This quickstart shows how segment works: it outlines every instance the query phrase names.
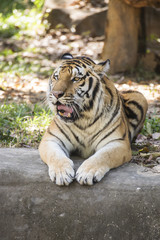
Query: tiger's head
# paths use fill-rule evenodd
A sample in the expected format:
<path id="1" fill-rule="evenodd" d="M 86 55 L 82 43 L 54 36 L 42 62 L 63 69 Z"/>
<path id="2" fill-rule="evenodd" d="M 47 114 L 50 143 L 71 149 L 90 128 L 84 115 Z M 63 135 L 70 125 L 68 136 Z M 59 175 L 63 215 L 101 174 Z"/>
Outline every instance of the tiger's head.
<path id="1" fill-rule="evenodd" d="M 77 57 L 73 58 L 71 54 L 67 53 L 62 56 L 62 64 L 56 69 L 52 75 L 49 80 L 49 86 L 47 96 L 50 108 L 63 120 L 67 122 L 73 122 L 80 118 L 84 116 L 85 112 L 89 111 L 93 108 L 95 100 L 100 92 L 100 84 L 102 84 L 101 80 L 104 74 L 108 71 L 110 64 L 110 60 L 108 59 L 104 62 L 97 64 L 94 61 L 87 57 Z"/>

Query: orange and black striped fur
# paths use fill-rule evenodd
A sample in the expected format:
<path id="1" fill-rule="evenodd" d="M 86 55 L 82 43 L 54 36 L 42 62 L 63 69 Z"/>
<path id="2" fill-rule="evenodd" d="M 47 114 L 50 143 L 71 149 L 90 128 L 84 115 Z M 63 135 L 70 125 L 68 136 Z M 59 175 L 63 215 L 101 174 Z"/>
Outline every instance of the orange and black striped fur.
<path id="1" fill-rule="evenodd" d="M 55 116 L 42 139 L 39 148 L 40 155 L 42 159 L 49 167 L 49 175 L 52 181 L 59 185 L 68 185 L 72 182 L 74 178 L 81 184 L 91 185 L 96 182 L 99 182 L 111 168 L 115 168 L 131 160 L 131 148 L 130 144 L 133 139 L 139 132 L 143 126 L 147 110 L 147 102 L 143 95 L 139 92 L 133 91 L 129 91 L 121 93 L 117 90 L 112 82 L 108 78 L 106 74 L 110 64 L 109 60 L 98 64 L 94 63 L 90 58 L 84 57 L 77 57 L 73 58 L 71 54 L 64 54 L 62 63 L 54 72 L 49 81 L 49 87 L 47 95 L 48 101 L 51 108 L 54 112 Z M 76 151 L 85 159 L 75 174 L 73 161 L 69 158 L 71 153 Z"/>

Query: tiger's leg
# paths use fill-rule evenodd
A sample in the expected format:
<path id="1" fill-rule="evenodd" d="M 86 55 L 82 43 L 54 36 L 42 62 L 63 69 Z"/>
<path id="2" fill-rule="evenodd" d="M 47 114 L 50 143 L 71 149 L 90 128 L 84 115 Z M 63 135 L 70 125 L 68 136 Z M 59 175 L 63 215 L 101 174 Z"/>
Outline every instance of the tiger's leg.
<path id="1" fill-rule="evenodd" d="M 48 134 L 50 133 L 46 132 L 42 139 L 42 140 L 39 147 L 39 151 L 41 158 L 48 166 L 48 168 L 50 179 L 58 185 L 68 185 L 73 181 L 75 173 L 73 167 L 73 161 L 67 156 L 68 154 L 66 150 L 62 145 L 61 147 L 61 142 L 58 142 L 58 138 L 57 140 L 54 136 L 52 136 Z"/>
<path id="2" fill-rule="evenodd" d="M 128 145 L 126 141 L 111 141 L 113 142 L 109 143 L 100 149 L 93 155 L 83 162 L 82 164 L 77 171 L 76 176 L 77 181 L 81 184 L 91 185 L 96 182 L 99 182 L 110 169 L 115 168 L 121 165 L 125 162 L 126 162 L 130 161 L 131 157 L 131 149 L 129 144 L 128 142 Z"/>

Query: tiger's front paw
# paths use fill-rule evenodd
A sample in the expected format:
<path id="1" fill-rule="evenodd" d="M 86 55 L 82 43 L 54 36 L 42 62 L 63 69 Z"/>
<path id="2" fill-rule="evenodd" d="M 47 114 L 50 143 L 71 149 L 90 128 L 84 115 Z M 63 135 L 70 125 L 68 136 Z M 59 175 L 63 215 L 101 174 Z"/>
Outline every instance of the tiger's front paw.
<path id="1" fill-rule="evenodd" d="M 58 185 L 62 186 L 64 185 L 68 185 L 73 181 L 75 174 L 75 172 L 73 168 L 73 162 L 70 160 L 66 160 L 68 161 L 59 161 L 58 164 L 53 164 L 50 166 L 49 167 L 49 173 L 50 179 Z"/>
<path id="2" fill-rule="evenodd" d="M 100 181 L 109 170 L 110 169 L 106 166 L 96 166 L 91 162 L 86 160 L 79 168 L 77 171 L 76 176 L 76 180 L 82 185 L 93 185 L 95 183 Z"/>

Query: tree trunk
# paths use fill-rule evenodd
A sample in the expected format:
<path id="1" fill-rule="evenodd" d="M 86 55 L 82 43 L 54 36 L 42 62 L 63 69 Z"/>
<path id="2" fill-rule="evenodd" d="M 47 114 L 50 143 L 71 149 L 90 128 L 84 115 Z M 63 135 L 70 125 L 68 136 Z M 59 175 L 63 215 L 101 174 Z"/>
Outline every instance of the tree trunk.
<path id="1" fill-rule="evenodd" d="M 112 74 L 118 72 L 123 72 L 128 70 L 134 67 L 136 63 L 137 59 L 138 45 L 138 33 L 140 17 L 140 9 L 131 7 L 122 0 L 110 0 L 109 4 L 109 8 L 107 16 L 107 23 L 106 27 L 105 40 L 102 55 L 102 57 L 104 60 L 108 58 L 111 60 L 111 69 L 110 71 Z"/>
<path id="2" fill-rule="evenodd" d="M 147 6 L 150 7 L 148 6 L 153 7 L 158 7 L 156 8 L 160 7 L 160 0 L 124 0 L 124 2 L 125 2 L 131 6 L 134 7 L 145 7 Z"/>

